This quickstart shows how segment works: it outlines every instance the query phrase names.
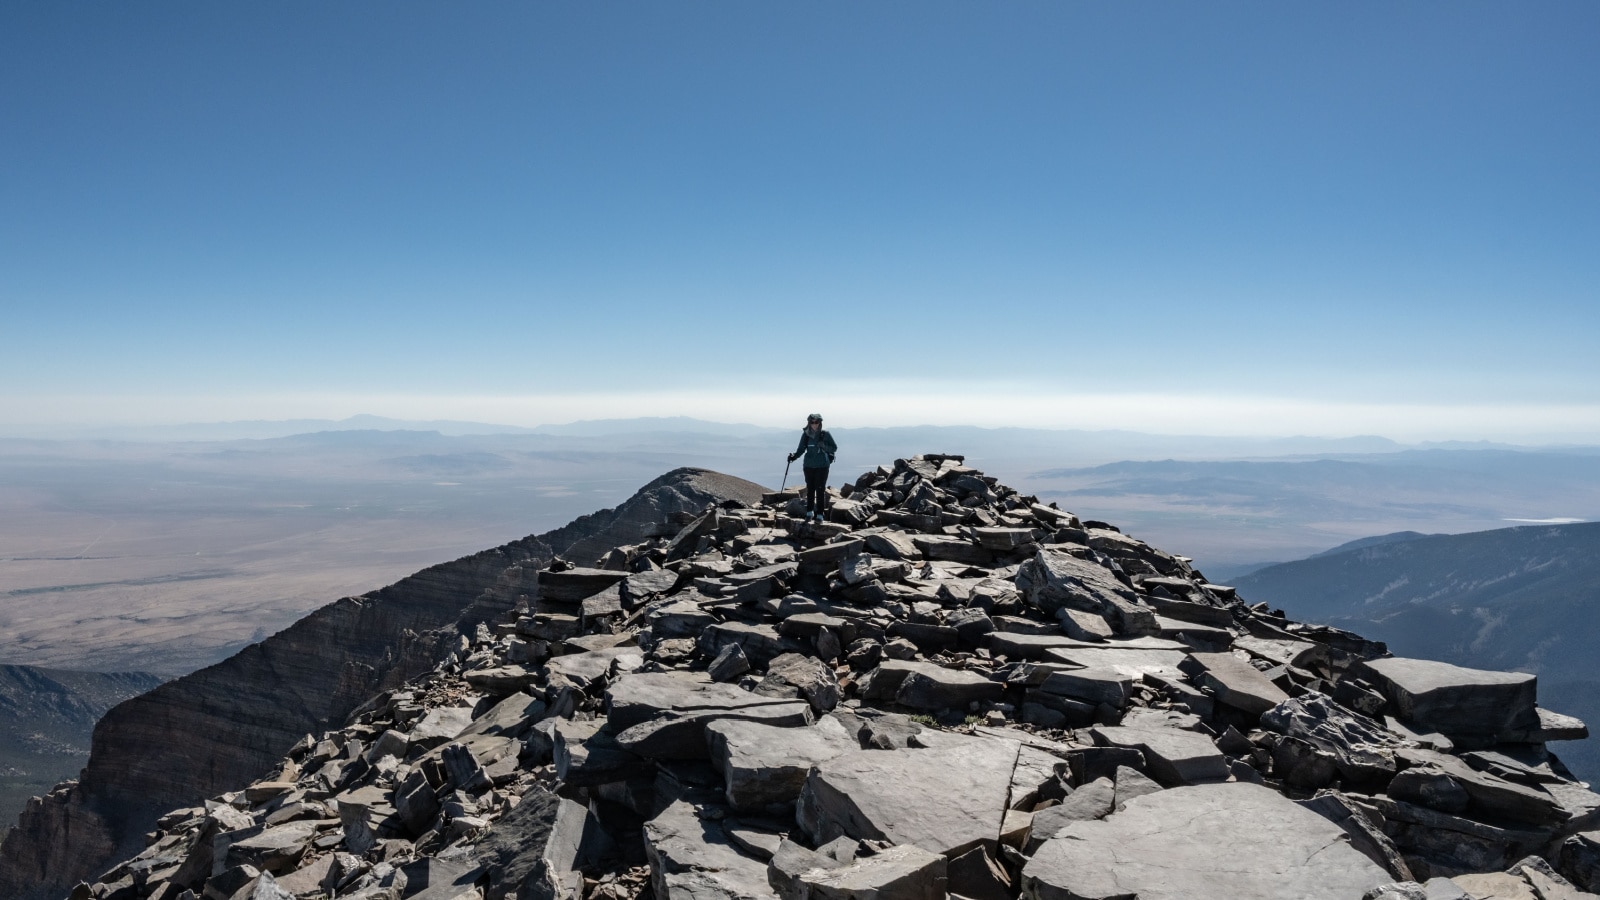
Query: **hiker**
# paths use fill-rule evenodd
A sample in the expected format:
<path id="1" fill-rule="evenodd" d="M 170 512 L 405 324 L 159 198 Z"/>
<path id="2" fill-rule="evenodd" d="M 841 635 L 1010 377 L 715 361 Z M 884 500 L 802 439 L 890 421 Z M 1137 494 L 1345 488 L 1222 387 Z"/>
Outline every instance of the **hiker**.
<path id="1" fill-rule="evenodd" d="M 822 428 L 822 418 L 821 414 L 814 413 L 808 416 L 807 425 L 802 434 L 796 450 L 787 457 L 790 463 L 804 456 L 803 467 L 806 485 L 805 502 L 805 522 L 824 521 L 827 505 L 827 483 L 829 467 L 837 451 L 837 446 L 831 435 Z"/>

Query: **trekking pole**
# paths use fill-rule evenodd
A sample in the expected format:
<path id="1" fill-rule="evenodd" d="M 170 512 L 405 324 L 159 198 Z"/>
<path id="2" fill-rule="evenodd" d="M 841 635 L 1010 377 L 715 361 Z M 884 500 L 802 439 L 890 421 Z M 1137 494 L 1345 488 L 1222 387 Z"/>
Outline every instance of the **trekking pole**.
<path id="1" fill-rule="evenodd" d="M 780 486 L 780 493 L 786 489 L 787 473 L 792 463 L 792 459 L 786 460 L 786 465 L 783 478 L 783 481 Z"/>

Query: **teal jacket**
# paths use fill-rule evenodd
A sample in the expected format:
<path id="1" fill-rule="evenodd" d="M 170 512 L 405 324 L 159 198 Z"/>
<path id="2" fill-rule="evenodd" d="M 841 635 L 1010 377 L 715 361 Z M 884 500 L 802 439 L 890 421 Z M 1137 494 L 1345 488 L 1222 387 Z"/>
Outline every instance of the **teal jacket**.
<path id="1" fill-rule="evenodd" d="M 827 430 L 821 429 L 814 436 L 808 427 L 803 430 L 794 456 L 804 455 L 804 468 L 828 468 L 837 453 L 837 445 Z"/>

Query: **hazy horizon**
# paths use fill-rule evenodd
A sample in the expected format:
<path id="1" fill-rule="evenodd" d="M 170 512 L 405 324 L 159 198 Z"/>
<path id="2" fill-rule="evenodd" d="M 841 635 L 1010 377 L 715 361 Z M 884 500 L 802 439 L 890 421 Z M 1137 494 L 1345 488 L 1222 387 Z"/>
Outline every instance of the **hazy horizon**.
<path id="1" fill-rule="evenodd" d="M 803 415 L 722 419 L 656 412 L 632 416 L 603 416 L 511 422 L 449 418 L 406 418 L 361 411 L 342 416 L 289 416 L 280 418 L 164 419 L 35 422 L 0 422 L 0 439 L 221 440 L 290 436 L 308 430 L 424 430 L 450 435 L 487 434 L 577 434 L 617 428 L 644 431 L 686 430 L 736 433 L 742 430 L 785 432 L 802 426 Z M 861 430 L 912 429 L 975 429 L 988 432 L 1018 431 L 1101 437 L 1124 435 L 1165 439 L 1194 439 L 1269 443 L 1298 441 L 1331 447 L 1342 442 L 1368 445 L 1373 449 L 1467 445 L 1494 446 L 1523 449 L 1574 449 L 1600 446 L 1600 434 L 1587 441 L 1580 436 L 1520 435 L 1492 437 L 1485 432 L 1446 432 L 1432 436 L 1395 436 L 1374 431 L 1348 432 L 1273 430 L 1167 430 L 1147 421 L 1144 428 L 1030 424 L 1022 422 L 929 421 L 923 420 L 842 422 L 830 415 L 826 421 L 830 429 Z"/>

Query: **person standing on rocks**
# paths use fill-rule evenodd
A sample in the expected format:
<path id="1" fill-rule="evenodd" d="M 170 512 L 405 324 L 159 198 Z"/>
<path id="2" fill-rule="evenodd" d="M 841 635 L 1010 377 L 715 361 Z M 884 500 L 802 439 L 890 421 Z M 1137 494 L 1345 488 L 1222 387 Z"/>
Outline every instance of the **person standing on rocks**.
<path id="1" fill-rule="evenodd" d="M 802 433 L 797 449 L 787 457 L 790 463 L 804 456 L 803 469 L 806 483 L 805 504 L 805 522 L 824 521 L 827 505 L 827 483 L 829 468 L 837 453 L 837 445 L 832 437 L 822 426 L 823 419 L 820 414 L 814 413 L 808 416 L 807 426 Z"/>

